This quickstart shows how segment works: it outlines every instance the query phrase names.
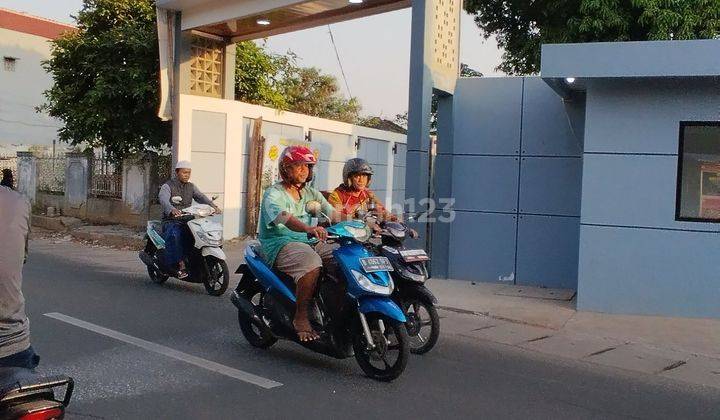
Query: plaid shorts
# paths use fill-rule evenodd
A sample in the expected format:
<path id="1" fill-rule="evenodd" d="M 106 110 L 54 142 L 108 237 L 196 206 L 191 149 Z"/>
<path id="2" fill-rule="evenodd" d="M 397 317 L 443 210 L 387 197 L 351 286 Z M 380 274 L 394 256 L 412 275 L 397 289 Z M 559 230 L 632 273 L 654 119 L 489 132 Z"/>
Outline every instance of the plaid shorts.
<path id="1" fill-rule="evenodd" d="M 340 246 L 336 243 L 331 244 L 320 242 L 314 245 L 298 242 L 291 242 L 284 246 L 279 252 L 276 258 L 274 268 L 292 277 L 296 283 L 304 276 L 308 273 L 318 268 L 325 266 L 326 270 L 335 272 L 337 265 L 333 256 L 333 251 Z"/>

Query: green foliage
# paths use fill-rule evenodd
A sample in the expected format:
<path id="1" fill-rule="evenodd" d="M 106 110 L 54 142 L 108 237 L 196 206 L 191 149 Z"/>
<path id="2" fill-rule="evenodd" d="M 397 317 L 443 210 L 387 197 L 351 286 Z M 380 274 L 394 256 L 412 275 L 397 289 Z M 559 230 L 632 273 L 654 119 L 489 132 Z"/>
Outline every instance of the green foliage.
<path id="1" fill-rule="evenodd" d="M 128 154 L 169 143 L 171 138 L 171 125 L 158 119 L 156 115 L 159 102 L 159 64 L 154 2 L 150 0 L 85 0 L 83 7 L 76 19 L 78 30 L 66 34 L 53 42 L 51 58 L 43 65 L 52 75 L 54 84 L 45 94 L 47 102 L 40 108 L 65 123 L 59 131 L 60 140 L 75 145 L 88 144 L 93 147 L 104 147 L 110 159 L 118 159 Z"/>
<path id="2" fill-rule="evenodd" d="M 266 52 L 263 47 L 251 41 L 247 41 L 236 44 L 235 99 L 241 101 L 287 110 L 289 105 L 284 93 L 287 76 L 296 69 L 296 55 L 289 51 L 287 55 L 279 55 Z"/>
<path id="3" fill-rule="evenodd" d="M 384 119 L 385 118 L 374 116 L 358 118 L 357 124 L 361 126 L 387 131 L 403 134 L 407 134 L 406 123 L 405 121 L 405 126 L 402 126 L 396 122 Z M 399 115 L 396 117 L 400 118 L 403 117 Z M 406 118 L 406 114 L 404 117 Z"/>
<path id="4" fill-rule="evenodd" d="M 346 122 L 353 123 L 357 121 L 361 107 L 359 101 L 355 98 L 346 99 L 340 95 L 336 77 L 322 73 L 318 68 L 311 68 L 294 68 L 283 83 L 284 92 L 288 102 L 288 109 L 294 112 Z"/>
<path id="5" fill-rule="evenodd" d="M 465 0 L 465 9 L 475 16 L 475 21 L 485 37 L 496 36 L 500 47 L 504 49 L 503 61 L 497 68 L 509 74 L 532 74 L 539 72 L 541 44 L 548 43 L 690 39 L 717 38 L 720 34 L 720 0 L 538 0 L 534 1 L 514 0 Z"/>
<path id="6" fill-rule="evenodd" d="M 237 45 L 236 73 L 236 99 L 247 102 L 319 117 L 353 123 L 357 121 L 361 107 L 359 101 L 355 98 L 346 99 L 340 93 L 336 78 L 330 75 L 324 74 L 318 69 L 297 66 L 297 56 L 292 52 L 282 55 L 268 53 L 263 47 L 251 42 L 244 42 Z"/>
<path id="7" fill-rule="evenodd" d="M 464 63 L 461 63 L 460 70 L 460 77 L 484 77 L 483 73 L 476 70 L 472 68 L 468 65 Z"/>

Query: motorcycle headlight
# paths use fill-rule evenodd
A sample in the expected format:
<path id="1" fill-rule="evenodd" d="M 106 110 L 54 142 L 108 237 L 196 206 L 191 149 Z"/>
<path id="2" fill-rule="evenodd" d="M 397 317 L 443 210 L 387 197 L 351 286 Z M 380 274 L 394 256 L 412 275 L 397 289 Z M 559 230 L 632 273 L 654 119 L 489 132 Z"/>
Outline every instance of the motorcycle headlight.
<path id="1" fill-rule="evenodd" d="M 381 295 L 390 296 L 394 288 L 395 287 L 391 279 L 388 286 L 383 286 L 373 283 L 368 277 L 356 270 L 351 270 L 354 277 L 360 286 L 367 291 Z"/>
<path id="2" fill-rule="evenodd" d="M 398 273 L 403 277 L 416 282 L 423 283 L 427 280 L 425 276 L 421 274 L 416 274 L 405 268 L 401 268 Z"/>
<path id="3" fill-rule="evenodd" d="M 209 234 L 205 232 L 201 231 L 197 231 L 197 233 L 201 240 L 207 243 L 208 245 L 213 246 L 221 246 L 222 244 L 222 238 L 221 234 L 215 234 L 211 233 Z"/>
<path id="4" fill-rule="evenodd" d="M 366 242 L 370 237 L 370 228 L 366 227 L 359 228 L 351 226 L 346 226 L 345 228 L 357 241 L 362 242 Z"/>

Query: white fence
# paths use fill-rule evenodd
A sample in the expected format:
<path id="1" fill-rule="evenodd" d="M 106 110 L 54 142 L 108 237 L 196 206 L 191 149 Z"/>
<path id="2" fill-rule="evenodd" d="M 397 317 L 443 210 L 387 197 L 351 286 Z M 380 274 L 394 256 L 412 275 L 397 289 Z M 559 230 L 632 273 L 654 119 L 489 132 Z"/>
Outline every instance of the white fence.
<path id="1" fill-rule="evenodd" d="M 223 221 L 225 238 L 239 237 L 244 231 L 246 200 L 246 178 L 250 137 L 252 133 L 252 120 L 263 118 L 262 134 L 266 139 L 284 142 L 309 141 L 320 153 L 316 174 L 315 186 L 321 190 L 332 190 L 342 182 L 342 166 L 347 159 L 360 156 L 368 159 L 375 169 L 376 175 L 373 179 L 373 187 L 389 206 L 394 203 L 401 204 L 404 200 L 406 135 L 399 134 L 288 112 L 279 113 L 274 109 L 234 101 L 180 94 L 177 143 L 172 146 L 178 160 L 191 160 L 193 164 L 193 182 L 209 195 L 219 196 L 217 201 L 224 210 Z"/>

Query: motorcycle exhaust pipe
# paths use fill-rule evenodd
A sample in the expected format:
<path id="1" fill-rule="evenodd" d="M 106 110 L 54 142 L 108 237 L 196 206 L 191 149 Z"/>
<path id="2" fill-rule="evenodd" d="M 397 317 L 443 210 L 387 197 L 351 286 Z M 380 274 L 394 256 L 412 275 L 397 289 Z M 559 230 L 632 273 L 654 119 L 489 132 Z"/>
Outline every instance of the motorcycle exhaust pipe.
<path id="1" fill-rule="evenodd" d="M 264 335 L 273 336 L 272 332 L 265 322 L 260 317 L 257 313 L 253 305 L 247 300 L 239 296 L 238 291 L 233 291 L 230 296 L 230 299 L 234 306 L 254 324 Z"/>

